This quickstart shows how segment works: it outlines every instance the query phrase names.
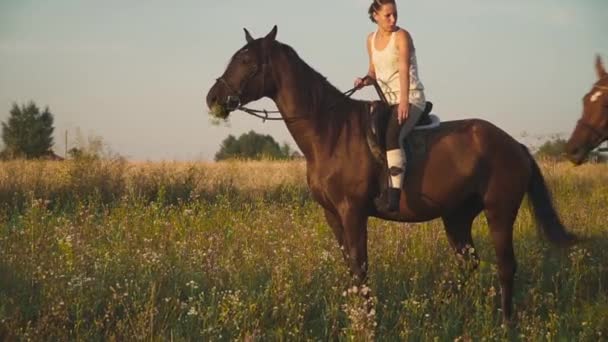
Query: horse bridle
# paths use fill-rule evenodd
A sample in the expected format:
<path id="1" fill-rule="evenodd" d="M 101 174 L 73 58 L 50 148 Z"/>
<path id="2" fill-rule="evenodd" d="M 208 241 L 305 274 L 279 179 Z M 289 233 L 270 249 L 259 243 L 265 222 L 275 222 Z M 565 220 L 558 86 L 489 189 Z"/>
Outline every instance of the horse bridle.
<path id="1" fill-rule="evenodd" d="M 242 95 L 242 91 L 250 80 L 254 78 L 260 69 L 257 64 L 253 70 L 242 83 L 240 89 L 235 89 L 222 77 L 217 78 L 216 80 L 224 85 L 233 95 L 228 95 L 224 104 L 229 111 L 240 110 L 256 117 L 261 118 L 263 122 L 267 120 L 275 120 L 280 121 L 285 120 L 281 117 L 269 117 L 269 114 L 280 114 L 281 112 L 277 110 L 269 111 L 265 109 L 260 110 L 248 108 L 242 105 L 241 104 L 240 99 Z M 384 103 L 388 103 L 384 95 L 381 91 L 376 81 L 372 79 L 373 84 L 381 99 Z M 266 69 L 268 65 L 268 61 L 262 64 L 262 90 L 265 86 Z M 351 97 L 361 87 L 354 87 L 342 93 L 347 97 Z M 370 78 L 367 74 L 363 79 L 364 80 Z M 333 103 L 330 108 L 336 105 L 338 103 Z"/>
<path id="2" fill-rule="evenodd" d="M 608 138 L 608 129 L 602 130 L 599 129 L 590 124 L 583 120 L 582 116 L 577 122 L 577 125 L 581 126 L 586 129 L 592 132 L 597 139 L 593 139 L 593 145 L 598 145 Z M 608 90 L 608 86 L 603 86 L 595 84 L 593 88 L 592 89 Z"/>
<path id="3" fill-rule="evenodd" d="M 216 79 L 217 81 L 222 83 L 232 94 L 227 96 L 225 105 L 227 110 L 232 111 L 243 108 L 241 105 L 242 92 L 251 80 L 253 80 L 260 70 L 261 69 L 262 77 L 262 91 L 265 87 L 265 82 L 266 70 L 268 65 L 268 61 L 263 62 L 260 69 L 260 65 L 255 65 L 251 72 L 247 76 L 241 83 L 239 89 L 234 88 L 225 80 L 223 76 Z"/>
<path id="4" fill-rule="evenodd" d="M 245 107 L 241 103 L 242 92 L 250 81 L 256 76 L 261 68 L 262 76 L 262 90 L 265 90 L 265 84 L 266 70 L 269 64 L 267 57 L 261 67 L 257 64 L 242 82 L 238 89 L 235 89 L 222 75 L 215 80 L 220 82 L 232 93 L 227 96 L 224 104 L 227 110 L 230 111 L 240 110 L 254 116 L 260 118 L 264 121 L 269 120 L 285 120 L 281 117 L 269 117 L 268 114 L 280 114 L 281 112 L 277 110 L 273 111 L 253 109 Z M 362 78 L 364 82 L 367 80 L 371 80 L 374 87 L 383 103 L 389 104 L 384 94 L 381 90 L 376 80 L 367 75 Z M 356 86 L 342 93 L 344 95 L 348 98 L 352 96 L 362 86 Z M 340 102 L 337 101 L 328 107 L 332 108 Z"/>
<path id="5" fill-rule="evenodd" d="M 264 123 L 267 120 L 275 120 L 280 121 L 285 120 L 281 117 L 269 117 L 269 114 L 280 114 L 281 112 L 277 110 L 269 111 L 265 109 L 260 110 L 248 108 L 240 104 L 240 99 L 242 91 L 250 80 L 254 77 L 259 70 L 257 64 L 255 68 L 243 82 L 243 86 L 238 90 L 234 89 L 222 76 L 216 79 L 227 87 L 229 91 L 237 95 L 228 95 L 225 103 L 226 107 L 229 111 L 240 110 L 256 117 L 261 118 Z M 369 76 L 367 75 L 362 78 L 362 80 L 370 79 L 382 102 L 388 103 L 377 82 Z M 262 63 L 262 90 L 265 86 L 265 81 L 266 69 L 268 62 Z M 341 93 L 347 97 L 351 97 L 355 92 L 362 87 L 358 86 Z M 337 104 L 337 102 L 330 106 L 330 108 Z"/>

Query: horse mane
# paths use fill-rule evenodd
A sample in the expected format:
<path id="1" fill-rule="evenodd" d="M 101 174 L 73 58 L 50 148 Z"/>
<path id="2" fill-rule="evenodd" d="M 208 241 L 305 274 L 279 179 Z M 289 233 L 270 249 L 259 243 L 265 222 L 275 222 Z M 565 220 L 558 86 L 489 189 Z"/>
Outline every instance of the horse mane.
<path id="1" fill-rule="evenodd" d="M 355 114 L 357 119 L 362 120 L 364 117 L 366 102 L 352 99 L 346 96 L 328 81 L 325 77 L 310 66 L 303 60 L 291 46 L 276 41 L 276 43 L 280 50 L 290 61 L 297 80 L 297 85 L 299 89 L 296 90 L 302 99 L 303 96 L 306 107 L 301 109 L 312 118 L 316 125 L 315 130 L 329 138 L 332 151 L 341 131 L 344 127 L 348 136 L 353 136 L 350 134 L 350 125 Z M 362 124 L 358 127 L 364 127 Z"/>

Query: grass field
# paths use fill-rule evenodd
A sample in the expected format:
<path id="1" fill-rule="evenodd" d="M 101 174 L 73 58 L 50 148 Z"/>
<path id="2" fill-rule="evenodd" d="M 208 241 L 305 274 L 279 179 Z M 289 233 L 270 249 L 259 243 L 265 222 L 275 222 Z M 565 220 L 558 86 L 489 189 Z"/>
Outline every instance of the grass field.
<path id="1" fill-rule="evenodd" d="M 478 270 L 467 270 L 450 251 L 440 220 L 421 224 L 400 224 L 371 219 L 369 226 L 369 284 L 374 310 L 366 311 L 359 289 L 350 287 L 351 279 L 330 229 L 326 225 L 320 207 L 313 202 L 305 185 L 305 165 L 301 162 L 131 163 L 120 161 L 36 162 L 17 161 L 0 163 L 0 340 L 316 340 L 457 340 L 608 340 L 608 165 L 590 165 L 574 168 L 567 164 L 542 163 L 542 169 L 565 225 L 586 240 L 569 250 L 556 249 L 538 236 L 526 205 L 521 208 L 515 227 L 515 250 L 519 265 L 514 300 L 516 324 L 501 327 L 498 281 L 493 250 L 483 214 L 474 222 L 474 237 L 482 262 Z"/>

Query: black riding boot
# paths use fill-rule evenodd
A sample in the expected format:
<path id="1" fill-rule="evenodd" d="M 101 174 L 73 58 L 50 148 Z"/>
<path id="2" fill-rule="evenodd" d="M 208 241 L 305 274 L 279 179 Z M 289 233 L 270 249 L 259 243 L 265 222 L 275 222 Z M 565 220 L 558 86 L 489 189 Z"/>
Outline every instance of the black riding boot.
<path id="1" fill-rule="evenodd" d="M 398 188 L 394 188 L 390 187 L 383 191 L 381 195 L 374 200 L 375 205 L 378 211 L 383 212 L 399 212 L 399 205 L 401 194 L 401 190 Z"/>

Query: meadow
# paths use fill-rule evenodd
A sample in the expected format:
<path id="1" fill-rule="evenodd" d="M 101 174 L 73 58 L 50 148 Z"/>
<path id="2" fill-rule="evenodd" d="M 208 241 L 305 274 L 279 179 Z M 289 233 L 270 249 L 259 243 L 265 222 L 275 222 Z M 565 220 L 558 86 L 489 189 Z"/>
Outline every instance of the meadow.
<path id="1" fill-rule="evenodd" d="M 354 288 L 332 232 L 325 223 L 321 208 L 312 200 L 305 182 L 305 163 L 297 161 L 228 162 L 216 163 L 139 163 L 116 160 L 81 160 L 60 162 L 13 161 L 0 163 L 0 340 L 106 340 L 191 341 L 339 340 L 343 341 L 446 340 L 598 341 L 608 339 L 608 165 L 586 165 L 575 168 L 565 163 L 542 162 L 542 169 L 561 217 L 568 228 L 584 240 L 570 249 L 555 248 L 538 234 L 526 204 L 521 207 L 515 226 L 515 251 L 518 262 L 514 296 L 515 324 L 503 326 L 494 253 L 483 214 L 474 222 L 474 240 L 482 261 L 479 268 L 473 271 L 455 257 L 448 244 L 440 219 L 416 225 L 369 219 L 369 288 Z M 371 310 L 367 310 L 361 292 L 371 291 Z"/>

